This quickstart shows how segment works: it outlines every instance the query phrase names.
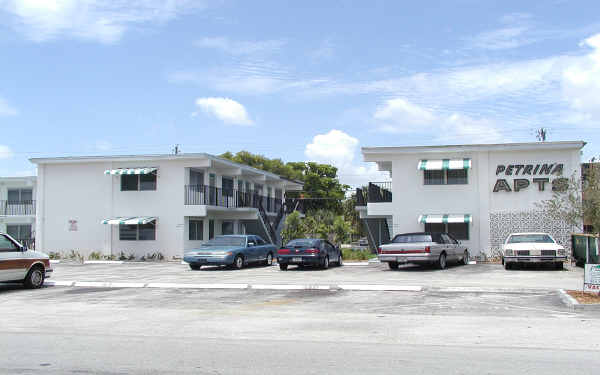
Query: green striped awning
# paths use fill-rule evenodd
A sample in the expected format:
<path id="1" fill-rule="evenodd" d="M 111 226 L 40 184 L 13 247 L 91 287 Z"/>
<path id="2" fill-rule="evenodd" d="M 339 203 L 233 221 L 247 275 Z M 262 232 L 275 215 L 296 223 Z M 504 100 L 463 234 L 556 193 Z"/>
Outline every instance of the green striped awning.
<path id="1" fill-rule="evenodd" d="M 128 225 L 147 224 L 153 222 L 158 218 L 155 217 L 118 217 L 114 218 L 105 219 L 101 221 L 102 224 L 117 225 Z"/>
<path id="2" fill-rule="evenodd" d="M 450 223 L 472 223 L 472 216 L 469 214 L 431 214 L 429 215 L 420 215 L 418 219 L 418 223 L 445 223 L 443 224 Z"/>
<path id="3" fill-rule="evenodd" d="M 418 170 L 444 170 L 467 169 L 471 168 L 471 158 L 464 158 L 462 159 L 449 159 L 427 160 L 420 160 L 418 164 Z"/>
<path id="4" fill-rule="evenodd" d="M 158 169 L 154 167 L 141 167 L 139 168 L 127 168 L 109 169 L 105 170 L 104 173 L 106 175 L 132 175 L 149 174 L 156 171 Z"/>

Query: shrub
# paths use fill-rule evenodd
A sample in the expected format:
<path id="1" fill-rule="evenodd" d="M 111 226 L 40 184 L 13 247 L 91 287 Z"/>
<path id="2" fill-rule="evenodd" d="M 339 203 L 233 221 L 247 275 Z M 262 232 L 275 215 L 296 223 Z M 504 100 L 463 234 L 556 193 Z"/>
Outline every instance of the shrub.
<path id="1" fill-rule="evenodd" d="M 62 258 L 62 254 L 59 252 L 49 252 L 49 258 L 54 260 L 58 260 Z"/>
<path id="2" fill-rule="evenodd" d="M 369 259 L 377 257 L 377 255 L 372 253 L 368 250 L 345 249 L 342 249 L 342 256 L 344 260 L 369 260 Z"/>
<path id="3" fill-rule="evenodd" d="M 88 257 L 89 260 L 100 260 L 102 258 L 102 254 L 99 252 L 93 251 L 95 252 L 91 252 Z"/>

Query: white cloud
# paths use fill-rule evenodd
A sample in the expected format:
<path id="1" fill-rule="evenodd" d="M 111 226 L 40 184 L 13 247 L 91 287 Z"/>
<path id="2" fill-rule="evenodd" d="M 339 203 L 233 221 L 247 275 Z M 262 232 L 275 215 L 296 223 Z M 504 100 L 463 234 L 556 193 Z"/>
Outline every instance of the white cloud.
<path id="1" fill-rule="evenodd" d="M 470 47 L 493 50 L 498 50 L 516 48 L 537 42 L 537 39 L 531 36 L 526 36 L 527 32 L 530 28 L 523 26 L 517 26 L 513 27 L 507 27 L 481 33 L 469 39 Z"/>
<path id="2" fill-rule="evenodd" d="M 314 136 L 312 142 L 306 145 L 305 154 L 308 160 L 323 163 L 331 164 L 338 168 L 338 175 L 342 183 L 355 187 L 366 185 L 370 181 L 378 181 L 389 180 L 388 173 L 378 171 L 374 164 L 356 163 L 355 159 L 359 151 L 359 140 L 340 130 L 333 129 L 327 133 Z"/>
<path id="3" fill-rule="evenodd" d="M 245 41 L 233 41 L 226 37 L 205 37 L 195 42 L 196 46 L 204 48 L 214 48 L 233 55 L 247 55 L 261 53 L 273 53 L 279 51 L 282 46 L 286 44 L 286 41 L 282 40 Z"/>
<path id="4" fill-rule="evenodd" d="M 1 97 L 0 98 L 0 116 L 14 116 L 18 114 L 18 111 L 13 107 L 5 100 Z"/>
<path id="5" fill-rule="evenodd" d="M 597 34 L 583 41 L 582 46 L 593 49 L 590 53 L 580 58 L 564 70 L 562 84 L 563 91 L 565 99 L 576 113 L 572 116 L 583 122 L 589 122 L 597 124 L 600 120 L 600 34 Z"/>
<path id="6" fill-rule="evenodd" d="M 207 97 L 205 98 L 198 98 L 196 101 L 196 105 L 206 113 L 213 115 L 222 121 L 229 124 L 248 126 L 255 124 L 250 118 L 244 106 L 238 102 L 229 98 L 211 97 Z"/>
<path id="7" fill-rule="evenodd" d="M 7 146 L 3 145 L 0 145 L 0 159 L 7 159 L 12 158 L 14 154 L 13 153 L 11 149 Z"/>
<path id="8" fill-rule="evenodd" d="M 431 141 L 442 143 L 456 142 L 467 143 L 480 143 L 501 142 L 503 138 L 493 121 L 485 119 L 475 119 L 463 114 L 455 113 L 448 115 L 436 113 L 421 107 L 402 98 L 389 99 L 375 111 L 373 117 L 378 126 L 379 130 L 389 133 L 421 133 L 426 132 L 431 135 Z"/>
<path id="9" fill-rule="evenodd" d="M 38 42 L 46 41 L 66 36 L 81 39 L 99 41 L 103 43 L 112 43 L 118 41 L 128 29 L 150 23 L 164 23 L 176 17 L 181 13 L 192 8 L 197 8 L 201 5 L 198 1 L 186 0 L 171 0 L 167 1 L 157 0 L 2 0 L 0 4 L 0 9 L 5 11 L 12 16 L 9 22 L 16 30 L 24 34 L 28 39 Z"/>
<path id="10" fill-rule="evenodd" d="M 428 110 L 417 105 L 415 105 L 402 98 L 388 99 L 384 104 L 377 109 L 374 115 L 375 120 L 388 121 L 398 125 L 411 127 L 427 125 L 435 119 L 435 116 Z"/>

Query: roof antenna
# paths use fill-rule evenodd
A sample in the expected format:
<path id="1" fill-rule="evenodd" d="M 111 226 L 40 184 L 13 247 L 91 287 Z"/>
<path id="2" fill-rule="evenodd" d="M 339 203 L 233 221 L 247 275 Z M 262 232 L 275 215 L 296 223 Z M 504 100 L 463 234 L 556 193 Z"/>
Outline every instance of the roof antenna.
<path id="1" fill-rule="evenodd" d="M 547 129 L 543 128 L 540 128 L 540 129 L 536 131 L 536 137 L 538 141 L 545 142 L 547 137 Z"/>
<path id="2" fill-rule="evenodd" d="M 173 154 L 178 155 L 180 152 L 180 144 L 176 144 L 172 150 Z"/>

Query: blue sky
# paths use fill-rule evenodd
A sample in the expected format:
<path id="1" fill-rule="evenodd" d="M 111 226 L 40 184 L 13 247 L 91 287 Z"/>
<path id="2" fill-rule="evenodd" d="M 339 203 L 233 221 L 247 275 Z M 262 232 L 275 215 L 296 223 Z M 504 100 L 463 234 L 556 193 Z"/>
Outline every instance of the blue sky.
<path id="1" fill-rule="evenodd" d="M 372 166 L 361 162 L 360 147 L 534 141 L 536 128 L 547 127 L 550 140 L 585 139 L 584 160 L 600 154 L 600 4 L 596 1 L 361 1 L 292 1 L 20 0 L 0 0 L 0 135 L 0 175 L 19 175 L 36 173 L 29 157 L 70 155 L 168 153 L 176 143 L 185 152 L 221 152 L 245 150 L 288 161 L 313 160 L 336 164 L 344 182 L 354 185 L 383 178 Z"/>

